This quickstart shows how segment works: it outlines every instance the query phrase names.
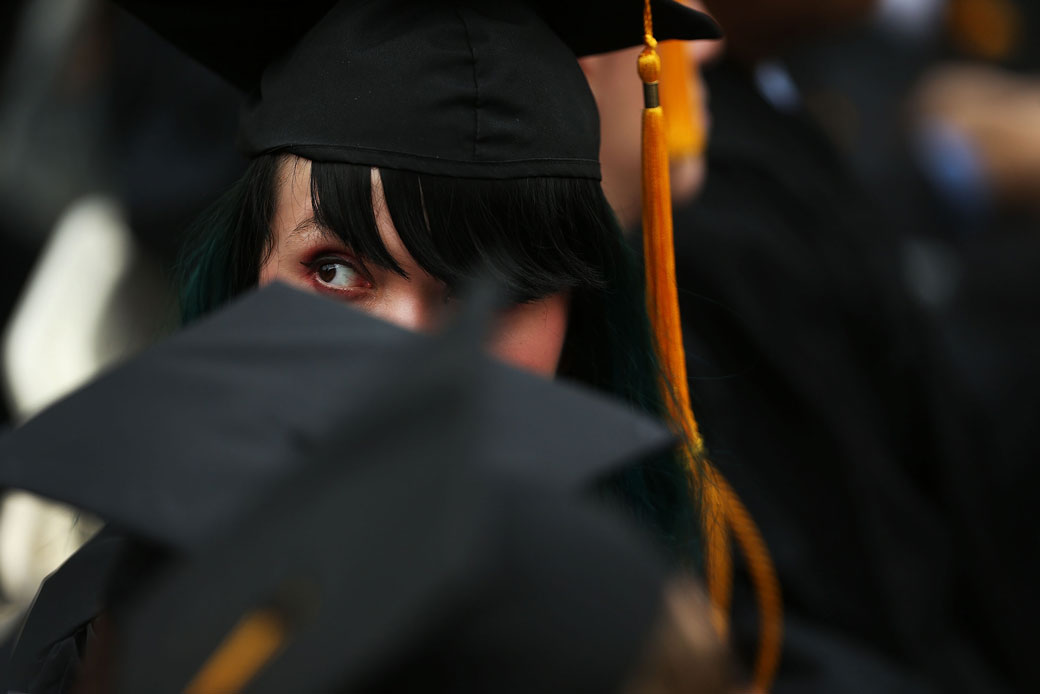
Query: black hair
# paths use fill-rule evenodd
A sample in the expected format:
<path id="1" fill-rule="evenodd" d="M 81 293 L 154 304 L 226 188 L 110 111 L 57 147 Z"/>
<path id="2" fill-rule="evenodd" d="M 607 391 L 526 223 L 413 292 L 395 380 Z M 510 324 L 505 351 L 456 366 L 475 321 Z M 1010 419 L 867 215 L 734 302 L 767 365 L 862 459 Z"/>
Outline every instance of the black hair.
<path id="1" fill-rule="evenodd" d="M 576 178 L 462 179 L 383 169 L 379 173 L 386 205 L 399 237 L 419 266 L 454 290 L 463 289 L 471 277 L 491 275 L 516 303 L 537 300 L 564 290 L 570 293 L 570 318 L 558 375 L 621 398 L 654 415 L 664 416 L 659 377 L 644 301 L 642 273 L 597 180 Z M 182 316 L 188 322 L 258 284 L 260 268 L 272 247 L 271 226 L 284 155 L 268 154 L 254 159 L 243 178 L 200 219 L 180 264 Z M 697 555 L 697 516 L 689 476 L 675 455 L 636 464 L 616 476 L 605 487 L 662 537 L 676 559 L 688 561 Z M 362 260 L 405 275 L 381 240 L 373 208 L 372 169 L 366 166 L 314 161 L 311 167 L 311 198 L 315 222 L 334 233 Z"/>

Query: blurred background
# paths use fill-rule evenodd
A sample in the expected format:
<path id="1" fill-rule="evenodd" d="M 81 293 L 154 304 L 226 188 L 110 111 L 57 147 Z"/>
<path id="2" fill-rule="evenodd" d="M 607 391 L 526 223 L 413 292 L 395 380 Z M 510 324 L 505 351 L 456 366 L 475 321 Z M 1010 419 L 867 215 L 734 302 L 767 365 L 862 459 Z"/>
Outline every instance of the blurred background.
<path id="1" fill-rule="evenodd" d="M 705 0 L 727 34 L 719 56 L 702 66 L 711 124 L 702 189 L 676 210 L 676 253 L 694 405 L 712 457 L 744 499 L 766 537 L 778 566 L 787 610 L 784 659 L 776 691 L 1034 691 L 1040 686 L 1028 652 L 1040 606 L 1029 586 L 1040 577 L 1029 497 L 1037 484 L 1039 398 L 1040 302 L 1036 129 L 1040 121 L 1036 60 L 1037 6 L 1013 0 Z M 736 635 L 752 634 L 750 616 Z M 752 600 L 737 593 L 737 612 Z"/>
<path id="2" fill-rule="evenodd" d="M 694 404 L 714 459 L 744 498 L 770 543 L 785 589 L 788 639 L 777 691 L 1040 691 L 1027 646 L 1040 615 L 1033 589 L 1040 577 L 1029 497 L 1038 486 L 1040 394 L 1040 6 L 1026 0 L 707 0 L 728 38 L 699 59 L 711 125 L 702 180 L 677 198 L 676 243 Z M 13 426 L 103 368 L 177 327 L 176 299 L 171 280 L 178 245 L 193 218 L 237 178 L 245 164 L 234 148 L 239 95 L 107 2 L 84 0 L 17 0 L 0 7 L 0 319 L 4 426 Z M 31 599 L 38 581 L 96 529 L 96 522 L 20 495 L 7 495 L 0 518 L 0 587 L 8 616 Z M 736 609 L 748 612 L 746 635 L 754 634 L 750 592 L 738 593 Z"/>
<path id="3" fill-rule="evenodd" d="M 13 427 L 115 361 L 139 349 L 177 327 L 177 307 L 170 281 L 178 243 L 193 218 L 237 177 L 245 163 L 233 148 L 239 95 L 110 3 L 79 0 L 7 1 L 0 10 L 0 302 L 0 421 Z M 92 519 L 20 493 L 5 494 L 0 515 L 0 588 L 7 622 L 33 597 L 38 583 L 98 528 Z"/>

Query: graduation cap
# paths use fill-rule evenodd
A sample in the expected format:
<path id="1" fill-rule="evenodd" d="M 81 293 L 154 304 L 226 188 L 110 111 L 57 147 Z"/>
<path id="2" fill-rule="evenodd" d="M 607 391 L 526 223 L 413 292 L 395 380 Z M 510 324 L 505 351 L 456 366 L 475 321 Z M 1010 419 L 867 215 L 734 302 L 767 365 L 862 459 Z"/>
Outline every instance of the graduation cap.
<path id="1" fill-rule="evenodd" d="M 537 176 L 599 178 L 599 123 L 595 102 L 574 57 L 633 46 L 642 42 L 642 3 L 635 0 L 424 0 L 355 0 L 251 3 L 245 10 L 240 3 L 215 2 L 191 6 L 158 0 L 122 0 L 125 6 L 164 36 L 248 94 L 241 123 L 240 145 L 248 156 L 279 150 L 321 161 L 337 161 L 449 176 L 498 179 Z M 671 0 L 651 1 L 661 36 L 690 39 L 720 36 L 712 19 Z"/>
<path id="2" fill-rule="evenodd" d="M 443 357 L 436 338 L 412 333 L 331 301 L 276 284 L 252 293 L 158 345 L 63 400 L 0 439 L 0 485 L 23 489 L 94 512 L 110 523 L 175 549 L 191 549 L 273 487 L 340 427 L 364 428 L 395 436 L 373 413 L 378 402 L 417 418 L 430 417 L 433 411 L 411 397 L 399 378 L 403 365 L 414 364 L 421 372 L 479 382 L 469 434 L 488 465 L 535 477 L 561 490 L 580 491 L 632 461 L 660 453 L 672 444 L 671 434 L 649 418 L 577 386 L 550 382 L 481 356 L 475 337 L 456 337 L 449 352 L 465 356 L 465 364 Z M 450 411 L 455 405 L 452 389 L 445 386 L 436 407 Z"/>
<path id="3" fill-rule="evenodd" d="M 422 424 L 431 453 L 421 457 L 398 440 L 352 434 L 341 438 L 359 457 L 353 466 L 310 465 L 236 526 L 237 530 L 162 577 L 114 618 L 113 671 L 115 692 L 160 692 L 411 691 L 452 692 L 617 691 L 632 674 L 661 609 L 666 570 L 644 539 L 606 515 L 537 483 L 485 466 L 468 444 L 469 422 L 452 414 Z M 395 420 L 407 440 L 415 420 Z M 432 390 L 430 405 L 440 399 L 438 389 Z M 411 391 L 421 399 L 424 387 Z"/>
<path id="4" fill-rule="evenodd" d="M 583 391 L 532 376 L 480 357 L 472 330 L 444 339 L 404 331 L 333 302 L 274 285 L 245 297 L 54 406 L 6 437 L 0 447 L 0 484 L 27 489 L 91 510 L 117 526 L 192 558 L 143 604 L 130 606 L 121 648 L 132 668 L 120 674 L 122 691 L 162 691 L 180 676 L 199 676 L 207 656 L 250 609 L 274 606 L 291 627 L 293 644 L 265 673 L 266 691 L 322 688 L 317 677 L 363 678 L 381 657 L 405 657 L 427 628 L 448 629 L 438 618 L 467 612 L 473 595 L 505 610 L 515 597 L 545 611 L 537 624 L 512 613 L 532 648 L 549 644 L 532 633 L 557 636 L 603 607 L 595 595 L 635 611 L 600 615 L 620 631 L 590 631 L 595 638 L 567 657 L 588 660 L 583 676 L 612 677 L 656 608 L 654 586 L 661 575 L 650 553 L 597 528 L 562 501 L 617 468 L 670 445 L 671 435 L 644 418 Z M 31 621 L 16 649 L 15 676 L 23 678 L 41 649 L 68 632 L 62 614 L 53 629 Z M 496 574 L 497 551 L 518 552 L 524 572 Z M 111 570 L 112 544 L 92 548 L 95 568 Z M 565 671 L 546 662 L 541 677 L 563 676 Z M 597 544 L 584 554 L 577 539 L 589 535 Z M 498 620 L 465 622 L 495 632 Z M 481 644 L 466 637 L 458 646 L 466 653 Z M 597 575 L 595 588 L 581 584 L 577 576 Z M 567 514 L 577 514 L 576 534 L 568 533 Z M 479 584 L 505 593 L 470 593 Z M 73 587 L 61 569 L 53 580 Z M 344 622 L 360 627 L 344 637 Z M 602 576 L 603 562 L 620 562 Z M 321 588 L 292 592 L 303 583 Z"/>

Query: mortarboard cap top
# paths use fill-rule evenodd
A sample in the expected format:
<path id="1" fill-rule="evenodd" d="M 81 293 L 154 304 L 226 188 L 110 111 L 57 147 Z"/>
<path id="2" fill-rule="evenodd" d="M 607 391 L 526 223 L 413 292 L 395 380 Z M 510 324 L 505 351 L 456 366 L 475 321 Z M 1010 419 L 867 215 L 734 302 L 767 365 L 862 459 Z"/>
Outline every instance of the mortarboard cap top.
<path id="1" fill-rule="evenodd" d="M 464 178 L 502 179 L 534 176 L 599 178 L 599 126 L 596 105 L 574 57 L 641 44 L 643 3 L 633 0 L 550 2 L 543 0 L 357 0 L 261 3 L 245 9 L 234 3 L 209 3 L 188 9 L 168 2 L 124 0 L 123 4 L 175 44 L 248 93 L 240 131 L 240 146 L 250 156 L 282 150 L 320 161 L 337 161 Z M 662 38 L 714 38 L 720 34 L 713 20 L 672 0 L 652 1 L 657 35 Z"/>

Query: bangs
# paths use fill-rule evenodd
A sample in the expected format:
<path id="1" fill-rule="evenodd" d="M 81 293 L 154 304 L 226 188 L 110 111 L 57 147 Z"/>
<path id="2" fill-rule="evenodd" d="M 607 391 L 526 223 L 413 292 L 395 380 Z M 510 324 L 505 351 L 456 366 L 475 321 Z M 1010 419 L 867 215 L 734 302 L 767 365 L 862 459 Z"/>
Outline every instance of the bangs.
<path id="1" fill-rule="evenodd" d="M 476 276 L 487 276 L 498 282 L 513 302 L 534 301 L 565 290 L 598 289 L 605 288 L 611 245 L 616 243 L 617 228 L 598 182 L 584 179 L 534 178 L 503 180 L 464 179 L 418 174 L 397 170 L 379 169 L 388 212 L 406 249 L 421 268 L 456 292 Z M 380 236 L 374 211 L 371 166 L 314 161 L 311 168 L 311 193 L 315 222 L 334 233 L 363 260 L 408 277 L 389 252 Z"/>

